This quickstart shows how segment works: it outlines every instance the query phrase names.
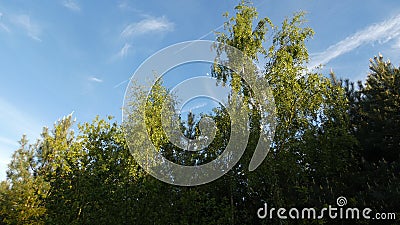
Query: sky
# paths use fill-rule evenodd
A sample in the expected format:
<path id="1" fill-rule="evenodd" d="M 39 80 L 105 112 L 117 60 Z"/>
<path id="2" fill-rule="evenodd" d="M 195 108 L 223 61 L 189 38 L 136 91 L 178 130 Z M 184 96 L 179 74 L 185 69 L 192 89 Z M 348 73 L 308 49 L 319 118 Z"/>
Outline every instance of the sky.
<path id="1" fill-rule="evenodd" d="M 121 111 L 125 90 L 133 73 L 144 60 L 159 50 L 175 43 L 193 40 L 215 40 L 214 31 L 222 31 L 225 19 L 222 14 L 228 11 L 232 14 L 238 1 L 232 0 L 179 0 L 161 1 L 149 0 L 143 1 L 61 0 L 26 1 L 20 0 L 0 0 L 0 180 L 5 180 L 6 168 L 22 134 L 26 134 L 31 142 L 39 138 L 43 126 L 52 127 L 55 121 L 72 112 L 78 122 L 92 121 L 97 114 L 103 117 L 110 115 L 115 116 L 115 120 L 121 122 Z M 340 77 L 355 80 L 364 80 L 368 73 L 369 59 L 380 53 L 396 65 L 400 65 L 400 3 L 396 0 L 364 0 L 342 1 L 314 0 L 254 0 L 253 4 L 257 8 L 260 17 L 268 16 L 275 25 L 279 25 L 284 19 L 299 11 L 307 11 L 307 25 L 315 30 L 315 35 L 307 44 L 311 58 L 310 68 L 323 63 L 322 73 L 327 74 L 331 68 Z M 201 105 L 191 104 L 192 109 L 203 107 L 203 101 Z"/>

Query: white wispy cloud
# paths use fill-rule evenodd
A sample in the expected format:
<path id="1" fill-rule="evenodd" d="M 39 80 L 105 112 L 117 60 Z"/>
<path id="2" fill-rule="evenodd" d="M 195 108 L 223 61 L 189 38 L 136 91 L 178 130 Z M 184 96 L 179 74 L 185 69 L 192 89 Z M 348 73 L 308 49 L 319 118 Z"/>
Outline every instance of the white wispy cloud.
<path id="1" fill-rule="evenodd" d="M 118 3 L 118 8 L 124 10 L 126 10 L 130 8 L 129 4 L 125 1 L 121 1 L 123 2 Z"/>
<path id="2" fill-rule="evenodd" d="M 127 43 L 126 43 L 124 45 L 118 53 L 117 55 L 122 58 L 128 55 L 130 48 L 132 47 L 131 44 Z"/>
<path id="3" fill-rule="evenodd" d="M 10 33 L 10 29 L 7 27 L 9 26 L 7 26 L 2 22 L 3 14 L 4 13 L 0 12 L 0 28 L 8 33 Z"/>
<path id="4" fill-rule="evenodd" d="M 400 38 L 400 15 L 396 16 L 391 18 L 380 23 L 374 24 L 369 26 L 364 29 L 353 34 L 335 44 L 330 46 L 324 51 L 320 53 L 314 54 L 311 58 L 311 69 L 321 64 L 323 65 L 326 64 L 333 59 L 353 50 L 358 47 L 367 44 L 372 43 L 377 41 L 380 45 L 391 40 Z"/>
<path id="5" fill-rule="evenodd" d="M 28 36 L 35 40 L 40 41 L 41 41 L 40 37 L 41 31 L 40 27 L 36 23 L 32 22 L 31 18 L 29 15 L 21 14 L 20 15 L 16 15 L 11 17 L 11 21 L 17 26 L 22 29 L 26 32 Z"/>
<path id="6" fill-rule="evenodd" d="M 10 29 L 4 24 L 0 22 L 0 28 L 8 33 L 10 33 Z"/>
<path id="7" fill-rule="evenodd" d="M 135 15 L 139 15 L 145 17 L 150 17 L 150 16 L 141 10 L 137 8 L 136 9 L 136 4 L 135 7 L 132 3 L 132 1 L 127 0 L 123 0 L 118 3 L 117 6 L 121 11 L 125 12 L 134 13 Z"/>
<path id="8" fill-rule="evenodd" d="M 202 108 L 208 105 L 205 103 L 201 103 L 196 105 L 195 105 L 181 111 L 181 113 L 191 112 L 197 109 Z"/>
<path id="9" fill-rule="evenodd" d="M 89 77 L 89 81 L 90 81 L 98 83 L 102 83 L 104 81 L 102 79 L 92 76 L 93 77 Z"/>
<path id="10" fill-rule="evenodd" d="M 72 0 L 67 0 L 63 2 L 63 6 L 73 11 L 77 12 L 81 10 L 81 7 L 80 6 L 76 1 Z"/>
<path id="11" fill-rule="evenodd" d="M 125 27 L 125 29 L 120 33 L 121 37 L 125 38 L 129 38 L 135 36 L 141 35 L 152 32 L 163 32 L 172 31 L 174 28 L 174 23 L 170 22 L 167 18 L 163 16 L 164 17 L 159 17 L 155 18 L 153 17 L 147 18 L 135 23 L 132 23 Z"/>
<path id="12" fill-rule="evenodd" d="M 125 0 L 118 3 L 118 8 L 125 11 L 138 11 L 130 5 L 128 1 Z"/>
<path id="13" fill-rule="evenodd" d="M 125 80 L 113 86 L 115 87 L 112 88 L 117 88 L 124 84 L 125 83 L 126 83 L 130 80 L 128 79 L 126 80 Z"/>

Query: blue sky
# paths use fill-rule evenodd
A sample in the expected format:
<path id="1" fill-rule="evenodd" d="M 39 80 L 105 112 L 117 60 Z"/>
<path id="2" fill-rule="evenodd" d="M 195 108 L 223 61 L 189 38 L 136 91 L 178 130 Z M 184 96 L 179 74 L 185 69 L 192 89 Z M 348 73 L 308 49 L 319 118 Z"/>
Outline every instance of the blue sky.
<path id="1" fill-rule="evenodd" d="M 121 121 L 121 108 L 127 81 L 136 69 L 145 59 L 164 47 L 179 42 L 199 39 L 214 40 L 213 31 L 221 31 L 224 19 L 221 15 L 227 11 L 232 12 L 238 1 L 220 0 L 122 1 L 46 0 L 42 1 L 2 0 L 0 4 L 0 179 L 4 179 L 6 167 L 12 153 L 18 146 L 17 142 L 25 132 L 32 141 L 38 137 L 43 126 L 51 127 L 57 119 L 72 112 L 79 122 L 90 121 L 96 116 L 114 115 L 117 121 Z M 335 1 L 319 0 L 255 0 L 254 4 L 258 9 L 260 16 L 269 16 L 276 26 L 286 17 L 301 9 L 307 11 L 308 25 L 315 30 L 316 34 L 307 44 L 312 57 L 310 65 L 325 64 L 324 74 L 332 68 L 339 77 L 346 77 L 356 80 L 365 78 L 368 70 L 369 59 L 380 52 L 398 66 L 400 62 L 400 3 L 396 0 L 377 1 L 372 0 Z"/>

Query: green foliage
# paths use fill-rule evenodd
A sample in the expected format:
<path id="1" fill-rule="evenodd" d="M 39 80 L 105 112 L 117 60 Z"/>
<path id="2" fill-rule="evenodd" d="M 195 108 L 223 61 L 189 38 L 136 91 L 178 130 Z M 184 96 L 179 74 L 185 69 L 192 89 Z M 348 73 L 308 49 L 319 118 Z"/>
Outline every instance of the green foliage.
<path id="1" fill-rule="evenodd" d="M 39 176 L 35 172 L 36 163 L 34 159 L 34 150 L 37 145 L 29 145 L 25 135 L 20 139 L 20 148 L 13 154 L 11 163 L 9 165 L 7 172 L 7 180 L 1 183 L 1 210 L 0 214 L 2 218 L 2 222 L 6 224 L 43 224 L 43 220 L 46 213 L 46 209 L 43 204 L 44 195 L 47 190 L 47 186 L 43 180 L 43 178 Z"/>
<path id="2" fill-rule="evenodd" d="M 383 56 L 380 55 L 370 60 L 370 72 L 364 85 L 358 81 L 358 90 L 354 89 L 354 84 L 347 81 L 343 82 L 349 102 L 349 107 L 348 111 L 350 115 L 349 129 L 358 141 L 356 154 L 358 157 L 355 162 L 359 168 L 355 171 L 355 175 L 353 181 L 352 190 L 356 195 L 360 205 L 367 207 L 371 207 L 377 211 L 386 211 L 391 210 L 398 213 L 400 206 L 398 202 L 393 200 L 400 198 L 400 162 L 399 158 L 400 142 L 399 118 L 400 112 L 400 100 L 399 96 L 400 86 L 399 80 L 400 76 L 399 68 L 394 67 L 389 61 L 384 61 Z"/>
<path id="3" fill-rule="evenodd" d="M 400 69 L 393 66 L 388 60 L 386 63 L 381 55 L 374 58 L 371 62 L 370 68 L 371 72 L 368 76 L 365 87 L 361 88 L 361 99 L 359 107 L 359 113 L 361 117 L 357 124 L 357 136 L 359 140 L 365 140 L 361 142 L 364 152 L 363 156 L 370 161 L 376 161 L 382 159 L 389 161 L 399 161 L 400 151 Z"/>

